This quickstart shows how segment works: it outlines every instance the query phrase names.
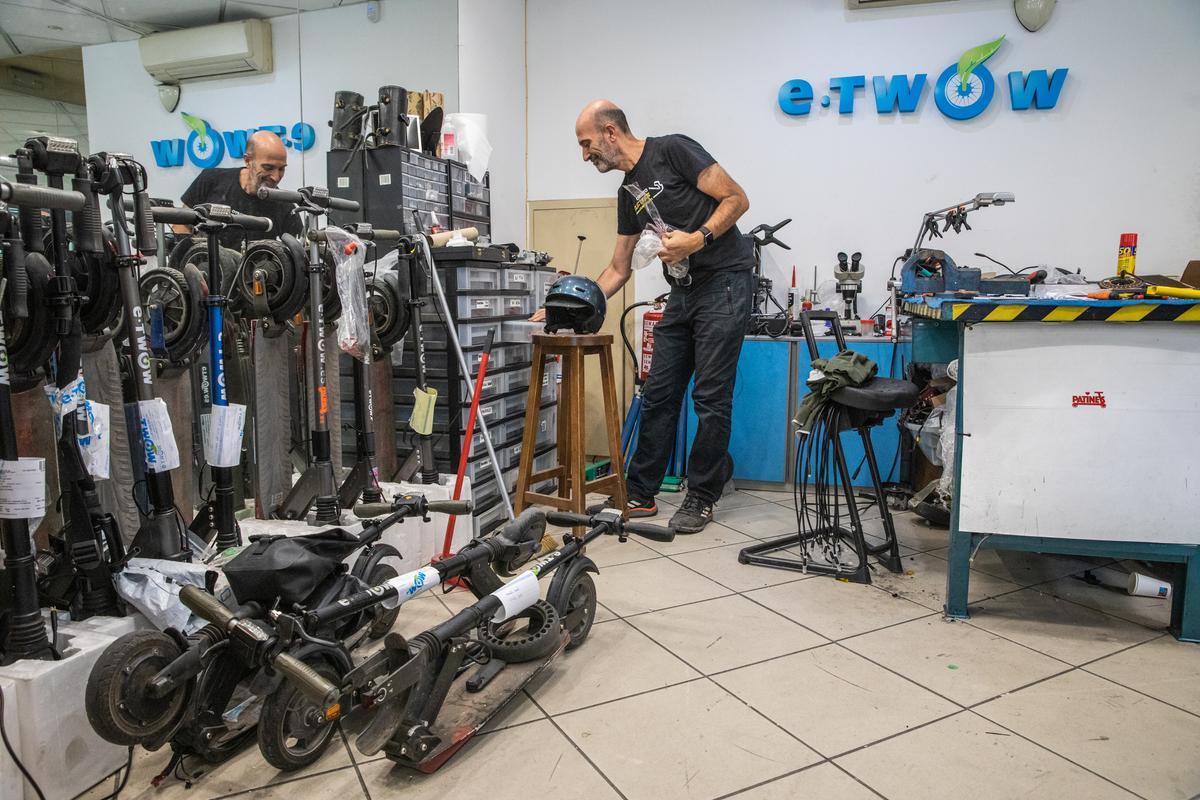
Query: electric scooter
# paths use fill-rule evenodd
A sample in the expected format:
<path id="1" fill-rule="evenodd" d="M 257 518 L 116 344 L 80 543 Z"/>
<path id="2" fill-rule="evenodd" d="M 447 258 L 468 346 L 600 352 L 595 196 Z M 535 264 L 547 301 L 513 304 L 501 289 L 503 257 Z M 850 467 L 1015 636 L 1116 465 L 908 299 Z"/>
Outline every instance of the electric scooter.
<path id="1" fill-rule="evenodd" d="M 0 664 L 8 664 L 21 659 L 54 659 L 60 657 L 48 636 L 39 606 L 36 569 L 28 518 L 6 515 L 0 522 L 5 554 L 4 565 L 11 593 L 0 633 Z M 0 462 L 18 462 L 19 458 L 13 414 L 8 352 L 6 348 L 5 323 L 10 317 L 28 320 L 28 278 L 26 271 L 24 244 L 18 232 L 12 229 L 12 219 L 5 205 L 0 205 L 0 258 L 4 288 L 0 290 Z M 15 184 L 0 180 L 0 204 L 13 205 L 31 209 L 69 210 L 79 214 L 88 200 L 82 193 Z M 34 508 L 29 513 L 36 516 L 40 509 Z"/>
<path id="2" fill-rule="evenodd" d="M 130 368 L 133 372 L 134 398 L 139 407 L 142 432 L 142 450 L 146 466 L 145 482 L 149 506 L 130 549 L 142 557 L 182 561 L 192 560 L 192 550 L 174 497 L 169 465 L 164 463 L 155 436 L 171 436 L 169 421 L 165 414 L 157 415 L 153 425 L 147 415 L 155 413 L 155 370 L 149 345 L 137 273 L 144 260 L 141 254 L 156 253 L 157 246 L 144 167 L 129 155 L 117 153 L 99 153 L 88 158 L 97 192 L 108 196 L 116 249 L 115 260 L 125 314 L 125 335 Z M 131 236 L 126 217 L 125 200 L 126 186 L 133 195 L 134 229 Z"/>
<path id="3" fill-rule="evenodd" d="M 323 297 L 323 278 L 326 268 L 315 237 L 318 217 L 331 210 L 358 211 L 358 202 L 330 197 L 327 189 L 320 187 L 306 187 L 296 191 L 259 187 L 259 199 L 291 204 L 303 215 L 308 246 L 309 351 L 311 362 L 313 401 L 313 422 L 311 430 L 311 456 L 309 465 L 275 513 L 277 518 L 293 520 L 306 518 L 310 508 L 315 507 L 317 524 L 336 523 L 341 515 L 333 470 L 331 440 L 328 424 L 328 395 L 324 330 L 326 319 Z"/>
<path id="4" fill-rule="evenodd" d="M 207 280 L 209 292 L 204 303 L 208 310 L 208 321 L 211 395 L 213 407 L 210 426 L 216 440 L 225 426 L 237 426 L 240 434 L 235 437 L 240 443 L 241 422 L 228 412 L 230 408 L 225 385 L 224 331 L 225 313 L 228 301 L 222 288 L 225 284 L 221 266 L 219 235 L 225 228 L 234 226 L 253 231 L 269 232 L 272 224 L 270 219 L 235 213 L 230 207 L 219 204 L 202 204 L 190 209 L 156 207 L 151 209 L 154 222 L 190 225 L 206 235 L 207 243 Z M 233 470 L 240 455 L 240 446 L 232 458 L 234 463 L 210 464 L 214 485 L 212 502 L 203 505 L 191 529 L 207 541 L 214 540 L 218 550 L 239 546 L 242 542 L 235 515 L 234 500 L 235 491 Z"/>
<path id="5" fill-rule="evenodd" d="M 355 463 L 337 491 L 339 508 L 351 508 L 361 498 L 364 503 L 376 503 L 384 500 L 375 463 L 374 407 L 371 386 L 371 363 L 378 347 L 381 351 L 385 345 L 380 341 L 373 341 L 365 349 L 365 360 L 352 359 L 356 445 Z M 401 237 L 400 231 L 376 229 L 365 223 L 355 223 L 345 228 L 370 246 L 376 246 L 378 242 L 395 241 Z M 372 338 L 376 339 L 374 320 L 375 304 L 368 303 L 368 317 L 372 330 Z M 313 231 L 310 235 L 318 241 L 328 241 L 324 231 Z M 390 347 L 405 332 L 401 329 L 398 336 L 385 346 Z M 364 273 L 363 284 L 366 293 L 366 277 Z"/>
<path id="6" fill-rule="evenodd" d="M 527 512 L 514 523 L 534 526 L 532 519 L 564 526 L 590 528 L 581 538 L 565 533 L 563 547 L 532 563 L 525 571 L 449 619 L 407 641 L 396 633 L 386 636 L 384 649 L 345 675 L 337 685 L 314 671 L 283 669 L 286 678 L 316 705 L 311 718 L 331 722 L 348 712 L 360 710 L 372 715 L 355 742 L 359 752 L 370 756 L 382 750 L 391 761 L 429 773 L 440 767 L 563 650 L 580 646 L 590 631 L 596 603 L 595 587 L 588 573 L 599 571 L 583 552 L 586 544 L 605 534 L 616 534 L 623 543 L 631 533 L 659 541 L 673 541 L 674 531 L 659 526 L 625 521 L 618 512 L 610 509 L 593 515 Z M 403 601 L 416 584 L 445 580 L 442 570 L 471 558 L 468 547 L 455 556 L 347 599 L 346 607 L 359 611 L 373 593 L 375 602 Z M 200 616 L 226 628 L 238 626 L 227 608 L 199 589 L 190 588 L 181 593 L 181 601 Z M 277 629 L 304 636 L 304 626 L 336 620 L 342 608 L 327 606 L 288 618 L 282 613 L 276 616 Z M 539 599 L 538 579 L 554 573 L 545 601 Z M 271 664 L 270 651 L 263 658 Z"/>
<path id="7" fill-rule="evenodd" d="M 65 210 L 50 209 L 50 239 L 53 274 L 40 301 L 49 306 L 53 338 L 58 347 L 53 367 L 44 369 L 56 388 L 52 405 L 58 416 L 57 462 L 64 501 L 64 532 L 50 537 L 51 549 L 44 559 L 45 576 L 38 584 L 45 603 L 69 610 L 75 620 L 97 615 L 122 616 L 124 612 L 112 576 L 124 564 L 124 544 L 115 517 L 102 509 L 95 482 L 84 462 L 78 437 L 89 434 L 82 374 L 82 326 L 79 312 L 81 301 L 75 275 L 76 255 L 70 252 Z M 86 204 L 73 215 L 74 244 L 78 251 L 99 252 L 103 248 L 98 205 L 88 169 L 72 139 L 44 136 L 29 139 L 17 153 L 18 179 L 33 184 L 37 179 L 35 170 L 45 173 L 50 188 L 62 190 L 66 174 L 72 176 L 74 190 L 84 195 Z M 38 237 L 40 213 L 30 223 L 30 236 Z M 32 246 L 41 248 L 44 240 L 40 237 Z"/>
<path id="8" fill-rule="evenodd" d="M 184 587 L 181 600 L 194 590 L 210 600 L 241 625 L 208 625 L 187 637 L 177 630 L 132 632 L 116 640 L 100 656 L 89 678 L 85 701 L 92 726 L 105 741 L 156 750 L 169 740 L 174 756 L 160 778 L 174 771 L 185 756 L 196 756 L 212 764 L 226 759 L 257 727 L 260 745 L 283 768 L 295 769 L 315 762 L 329 741 L 331 727 L 314 725 L 295 695 L 282 686 L 279 673 L 320 674 L 335 681 L 352 669 L 351 651 L 366 638 L 382 638 L 395 622 L 399 608 L 370 607 L 315 627 L 304 640 L 280 639 L 272 625 L 273 610 L 333 605 L 365 587 L 392 579 L 398 574 L 384 559 L 400 557 L 395 548 L 377 541 L 387 529 L 409 517 L 426 517 L 430 513 L 469 513 L 470 502 L 430 501 L 419 495 L 405 495 L 389 506 L 387 516 L 368 521 L 357 535 L 339 527 L 294 537 L 258 536 L 222 567 L 238 606 L 228 608 L 198 587 Z M 258 656 L 271 650 L 273 670 Z M 357 551 L 353 567 L 347 573 L 343 562 Z"/>

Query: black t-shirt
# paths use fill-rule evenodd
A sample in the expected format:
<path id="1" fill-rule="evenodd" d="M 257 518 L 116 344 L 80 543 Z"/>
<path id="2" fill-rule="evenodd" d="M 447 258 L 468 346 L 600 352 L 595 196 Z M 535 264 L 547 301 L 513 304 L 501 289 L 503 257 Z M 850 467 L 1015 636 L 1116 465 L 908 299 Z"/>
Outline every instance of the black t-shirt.
<path id="1" fill-rule="evenodd" d="M 699 173 L 717 161 L 694 140 L 680 133 L 659 137 L 647 137 L 642 155 L 631 171 L 627 172 L 618 195 L 618 234 L 639 236 L 651 219 L 646 209 L 635 209 L 634 197 L 624 186 L 634 183 L 651 194 L 656 208 L 667 224 L 682 231 L 695 232 L 706 222 L 718 205 L 718 201 L 697 188 Z M 708 245 L 689 257 L 691 274 L 729 270 L 744 270 L 753 268 L 753 256 L 750 242 L 735 225 Z"/>
<path id="2" fill-rule="evenodd" d="M 202 171 L 181 197 L 182 202 L 190 207 L 205 203 L 215 203 L 227 205 L 238 213 L 269 218 L 273 221 L 271 231 L 267 233 L 248 231 L 235 227 L 227 228 L 220 233 L 221 245 L 237 249 L 244 238 L 249 241 L 278 238 L 281 233 L 299 234 L 302 228 L 299 216 L 286 204 L 262 200 L 245 192 L 240 185 L 240 168 L 210 168 Z"/>

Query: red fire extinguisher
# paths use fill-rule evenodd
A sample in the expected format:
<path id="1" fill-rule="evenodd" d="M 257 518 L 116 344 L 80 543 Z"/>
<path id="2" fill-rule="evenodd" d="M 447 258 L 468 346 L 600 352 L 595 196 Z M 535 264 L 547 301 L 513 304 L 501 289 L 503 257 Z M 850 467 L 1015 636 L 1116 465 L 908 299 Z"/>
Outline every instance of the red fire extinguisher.
<path id="1" fill-rule="evenodd" d="M 663 312 L 655 308 L 648 311 L 643 315 L 642 322 L 641 353 L 639 371 L 639 378 L 642 383 L 647 379 L 652 360 L 654 348 L 654 339 L 653 332 L 656 325 L 663 318 Z"/>

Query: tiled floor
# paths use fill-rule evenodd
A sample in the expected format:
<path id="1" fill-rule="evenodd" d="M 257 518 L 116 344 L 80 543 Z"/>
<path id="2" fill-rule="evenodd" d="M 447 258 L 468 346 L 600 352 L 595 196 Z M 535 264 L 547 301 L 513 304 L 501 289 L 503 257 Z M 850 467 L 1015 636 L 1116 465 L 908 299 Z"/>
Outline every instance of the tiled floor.
<path id="1" fill-rule="evenodd" d="M 296 776 L 267 768 L 254 745 L 186 790 L 178 781 L 151 790 L 148 779 L 165 765 L 167 753 L 138 753 L 124 798 L 327 798 L 444 797 L 460 792 L 487 798 L 738 798 L 744 800 L 823 798 L 1187 798 L 1200 797 L 1200 646 L 1179 644 L 1166 634 L 1167 604 L 1089 585 L 1076 577 L 1090 562 L 1060 557 L 982 551 L 974 561 L 968 623 L 942 620 L 948 534 L 905 514 L 895 515 L 904 556 L 901 576 L 877 570 L 871 586 L 737 564 L 737 553 L 747 542 L 795 530 L 790 493 L 740 492 L 718 507 L 716 523 L 703 533 L 664 544 L 607 538 L 589 548 L 602 573 L 596 579 L 601 606 L 588 643 L 556 662 L 440 772 L 428 777 L 358 753 L 350 737 L 340 738 L 315 767 Z M 454 594 L 421 598 L 404 607 L 397 629 L 414 634 L 463 606 L 468 598 Z M 98 799 L 113 789 L 108 780 L 86 796 Z"/>

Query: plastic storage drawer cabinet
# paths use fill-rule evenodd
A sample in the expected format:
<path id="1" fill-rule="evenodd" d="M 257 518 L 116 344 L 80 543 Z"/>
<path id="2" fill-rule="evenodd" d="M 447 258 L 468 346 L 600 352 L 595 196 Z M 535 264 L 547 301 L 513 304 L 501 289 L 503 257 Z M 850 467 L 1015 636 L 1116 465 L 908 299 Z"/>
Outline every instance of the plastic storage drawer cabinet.
<path id="1" fill-rule="evenodd" d="M 532 281 L 533 274 L 532 270 L 519 268 L 510 267 L 501 271 L 502 288 L 512 290 L 532 291 L 533 284 Z"/>

